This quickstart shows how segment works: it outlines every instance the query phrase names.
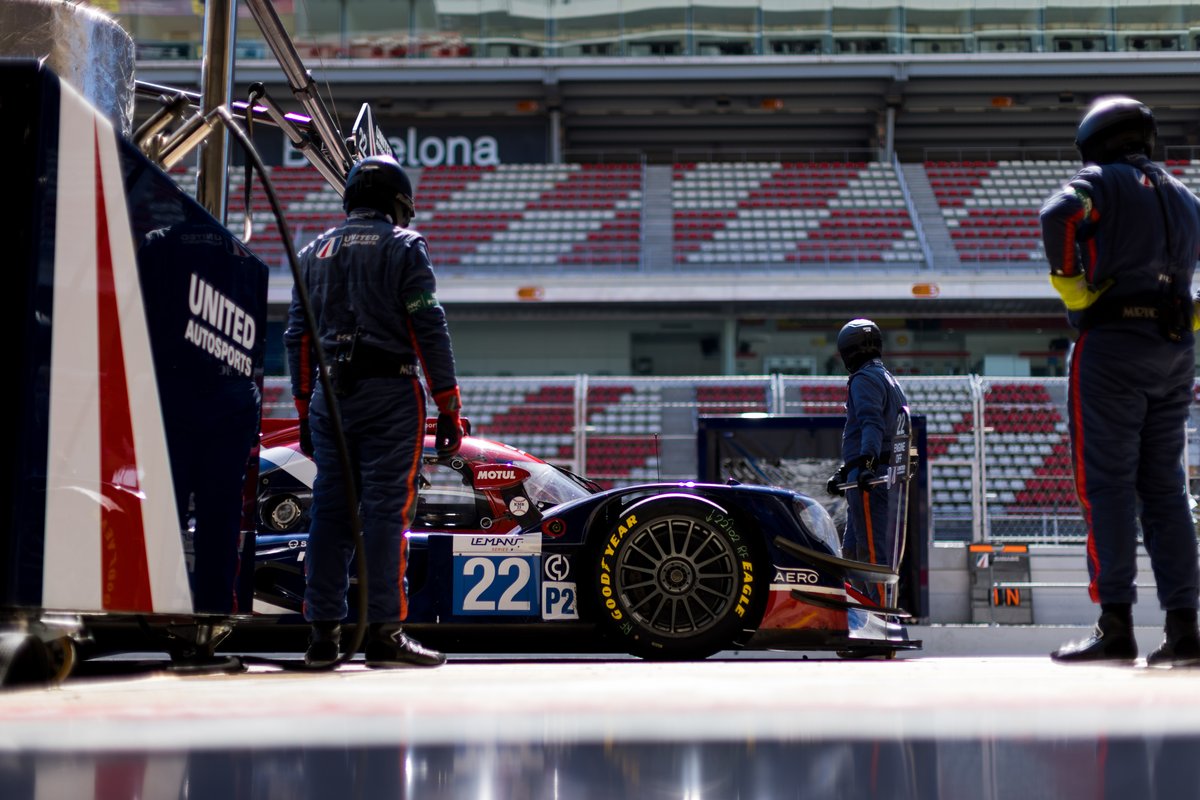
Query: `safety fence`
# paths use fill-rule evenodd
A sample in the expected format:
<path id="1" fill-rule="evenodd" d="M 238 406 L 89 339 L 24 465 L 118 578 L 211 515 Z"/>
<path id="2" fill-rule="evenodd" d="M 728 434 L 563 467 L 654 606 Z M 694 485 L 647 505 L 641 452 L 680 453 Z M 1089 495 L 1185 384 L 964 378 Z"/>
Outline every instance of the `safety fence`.
<path id="1" fill-rule="evenodd" d="M 590 477 L 607 486 L 652 481 L 696 480 L 699 475 L 698 438 L 701 417 L 844 416 L 846 377 L 783 376 L 646 378 L 576 375 L 518 378 L 464 378 L 461 382 L 465 412 L 475 435 L 503 442 Z M 1083 541 L 1084 533 L 1069 460 L 1069 441 L 1065 411 L 1066 381 L 1061 378 L 968 377 L 899 377 L 911 410 L 924 429 L 931 536 L 936 541 L 1069 543 Z M 816 470 L 789 471 L 786 457 L 751 476 L 756 482 L 777 483 L 816 495 L 824 492 L 824 479 L 838 465 L 835 456 Z M 281 417 L 295 415 L 284 378 L 266 380 L 264 415 Z M 1188 424 L 1188 467 L 1198 461 L 1195 425 Z"/>

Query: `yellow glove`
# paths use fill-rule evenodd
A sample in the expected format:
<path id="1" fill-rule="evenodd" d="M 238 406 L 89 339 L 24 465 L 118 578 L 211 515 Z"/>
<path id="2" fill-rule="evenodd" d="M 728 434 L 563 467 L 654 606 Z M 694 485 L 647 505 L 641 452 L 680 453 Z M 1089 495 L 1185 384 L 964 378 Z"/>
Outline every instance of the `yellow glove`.
<path id="1" fill-rule="evenodd" d="M 1192 328 L 1193 332 L 1200 331 L 1200 299 L 1194 299 L 1193 304 L 1193 311 Z"/>
<path id="2" fill-rule="evenodd" d="M 1079 311 L 1090 307 L 1115 281 L 1110 278 L 1098 287 L 1094 288 L 1088 285 L 1083 275 L 1065 276 L 1052 274 L 1049 279 L 1053 287 L 1062 299 L 1067 309 L 1071 311 Z"/>

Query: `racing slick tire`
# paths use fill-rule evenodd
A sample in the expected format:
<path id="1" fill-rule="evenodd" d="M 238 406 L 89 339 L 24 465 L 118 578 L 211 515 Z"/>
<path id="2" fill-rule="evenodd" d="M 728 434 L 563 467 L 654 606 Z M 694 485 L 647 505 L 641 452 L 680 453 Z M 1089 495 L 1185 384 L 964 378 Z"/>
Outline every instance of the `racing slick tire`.
<path id="1" fill-rule="evenodd" d="M 596 543 L 590 598 L 599 624 L 631 654 L 650 660 L 701 660 L 723 649 L 734 647 L 757 628 L 765 609 L 770 586 L 769 561 L 760 538 L 733 513 L 704 498 L 683 494 L 651 497 L 626 508 L 603 538 Z"/>

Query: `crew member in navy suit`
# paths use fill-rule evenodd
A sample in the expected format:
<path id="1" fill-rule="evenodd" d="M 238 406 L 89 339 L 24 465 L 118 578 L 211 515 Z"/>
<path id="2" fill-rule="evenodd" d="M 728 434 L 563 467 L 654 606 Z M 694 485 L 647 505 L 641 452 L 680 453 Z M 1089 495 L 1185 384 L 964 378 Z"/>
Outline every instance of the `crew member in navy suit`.
<path id="1" fill-rule="evenodd" d="M 311 301 L 322 348 L 329 358 L 330 379 L 340 412 L 360 504 L 369 585 L 366 663 L 371 667 L 443 664 L 444 655 L 409 638 L 399 625 L 407 614 L 405 532 L 414 518 L 423 453 L 426 403 L 418 363 L 438 409 L 436 444 L 439 457 L 449 458 L 461 446 L 460 401 L 451 342 L 444 312 L 435 295 L 435 280 L 424 237 L 407 227 L 414 214 L 413 191 L 406 173 L 391 156 L 370 156 L 354 166 L 348 175 L 343 200 L 348 219 L 313 240 L 300 254 L 300 272 Z M 347 613 L 348 570 L 355 549 L 341 463 L 323 383 L 317 379 L 313 344 L 298 292 L 294 291 L 285 336 L 292 386 L 301 425 L 301 448 L 313 456 L 317 466 L 306 560 L 305 616 L 312 624 L 306 661 L 311 664 L 337 660 L 342 622 Z"/>
<path id="2" fill-rule="evenodd" d="M 1113 96 L 1095 103 L 1078 126 L 1076 143 L 1085 167 L 1041 209 L 1041 224 L 1051 281 L 1078 332 L 1069 365 L 1068 415 L 1075 483 L 1087 530 L 1089 595 L 1102 611 L 1091 637 L 1059 647 L 1050 657 L 1059 662 L 1132 662 L 1139 654 L 1133 631 L 1138 523 L 1152 564 L 1160 606 L 1165 610 L 1165 639 L 1146 659 L 1151 666 L 1200 662 L 1200 635 L 1197 630 L 1198 578 L 1196 529 L 1191 515 L 1184 463 L 1185 432 L 1194 380 L 1192 275 L 1200 252 L 1200 200 L 1151 158 L 1158 130 L 1150 108 L 1133 99 Z"/>
<path id="3" fill-rule="evenodd" d="M 840 486 L 848 482 L 855 485 L 847 491 L 847 523 L 843 538 L 843 551 L 847 557 L 858 561 L 898 568 L 891 560 L 893 542 L 888 525 L 888 491 L 885 485 L 872 485 L 873 481 L 886 475 L 897 418 L 907 402 L 904 392 L 882 361 L 882 334 L 876 323 L 866 319 L 854 319 L 843 326 L 836 340 L 839 354 L 850 375 L 848 382 L 847 417 L 842 436 L 842 464 L 826 485 L 829 493 L 836 496 L 844 493 Z M 873 582 L 856 587 L 878 604 L 883 600 L 880 584 Z"/>

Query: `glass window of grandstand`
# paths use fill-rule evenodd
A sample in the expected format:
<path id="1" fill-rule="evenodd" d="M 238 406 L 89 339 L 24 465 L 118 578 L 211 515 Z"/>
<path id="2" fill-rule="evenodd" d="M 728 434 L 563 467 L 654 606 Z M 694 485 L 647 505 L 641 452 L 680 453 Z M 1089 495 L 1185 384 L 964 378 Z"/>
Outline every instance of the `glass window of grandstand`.
<path id="1" fill-rule="evenodd" d="M 973 23 L 976 51 L 985 53 L 1042 52 L 1042 41 L 1041 0 L 977 0 L 973 12 Z"/>
<path id="2" fill-rule="evenodd" d="M 349 57 L 356 58 L 413 57 L 431 55 L 427 50 L 431 42 L 422 34 L 417 10 L 412 2 L 397 2 L 393 0 L 346 0 L 344 7 L 346 34 L 349 40 Z M 433 25 L 431 9 L 426 9 L 424 14 L 428 27 Z"/>
<path id="3" fill-rule="evenodd" d="M 1187 39 L 1191 48 L 1196 50 L 1200 50 L 1200 4 L 1194 3 L 1188 3 L 1181 11 L 1183 16 L 1181 25 L 1186 32 Z"/>
<path id="4" fill-rule="evenodd" d="M 1184 22 L 1183 4 L 1158 4 L 1154 5 L 1116 5 L 1113 10 L 1118 46 L 1122 49 L 1130 51 L 1162 51 L 1183 49 L 1187 40 L 1187 31 Z"/>
<path id="5" fill-rule="evenodd" d="M 347 32 L 344 25 L 342 0 L 306 0 L 296 5 L 293 37 L 297 51 L 302 59 L 315 58 L 334 57 L 348 42 Z"/>
<path id="6" fill-rule="evenodd" d="M 831 23 L 829 6 L 817 7 L 821 4 L 806 4 L 802 7 L 794 0 L 762 0 L 762 23 L 765 55 L 803 55 L 829 53 L 831 47 L 829 32 Z"/>
<path id="7" fill-rule="evenodd" d="M 692 27 L 695 45 L 695 54 L 701 56 L 743 56 L 759 54 L 759 0 L 692 0 Z"/>
<path id="8" fill-rule="evenodd" d="M 439 9 L 436 18 L 436 31 L 442 42 L 441 47 L 447 51 L 451 57 L 469 57 L 481 54 L 482 26 L 482 19 L 476 3 L 458 3 L 453 6 L 454 11 L 450 12 Z M 464 6 L 476 6 L 473 10 L 464 9 Z"/>
<path id="9" fill-rule="evenodd" d="M 626 42 L 626 53 L 630 56 L 674 56 L 687 55 L 686 42 L 688 26 L 686 3 L 675 1 L 664 3 L 656 3 L 651 0 L 632 0 L 624 3 L 624 34 Z"/>
<path id="10" fill-rule="evenodd" d="M 518 58 L 529 57 L 541 57 L 546 55 L 548 7 L 547 0 L 511 0 L 507 3 L 494 0 L 484 0 L 482 18 L 483 39 L 482 56 Z M 505 10 L 493 10 L 500 7 Z"/>
<path id="11" fill-rule="evenodd" d="M 832 9 L 831 13 L 834 53 L 844 55 L 883 54 L 899 52 L 901 48 L 896 33 L 899 29 L 900 6 L 880 7 L 871 0 L 839 0 Z"/>
<path id="12" fill-rule="evenodd" d="M 1074 5 L 1049 5 L 1044 12 L 1045 34 L 1049 52 L 1078 53 L 1103 52 L 1113 49 L 1110 45 L 1111 33 L 1111 7 L 1107 4 L 1088 6 Z"/>
<path id="13" fill-rule="evenodd" d="M 139 7 L 134 5 L 132 13 L 115 13 L 115 18 L 134 40 L 137 58 L 141 60 L 180 60 L 197 59 L 200 55 L 199 46 L 204 17 L 194 9 L 190 0 L 168 0 L 153 6 L 153 13 L 138 13 Z"/>
<path id="14" fill-rule="evenodd" d="M 970 28 L 969 11 L 965 8 L 947 8 L 947 3 L 933 0 L 920 3 L 909 2 L 904 9 L 905 28 L 911 52 L 919 54 L 946 54 L 967 52 L 966 35 Z"/>
<path id="15" fill-rule="evenodd" d="M 572 2 L 564 5 L 554 11 L 554 37 L 557 55 L 568 57 L 602 57 L 622 55 L 620 1 L 616 0 L 590 0 L 590 2 Z"/>

